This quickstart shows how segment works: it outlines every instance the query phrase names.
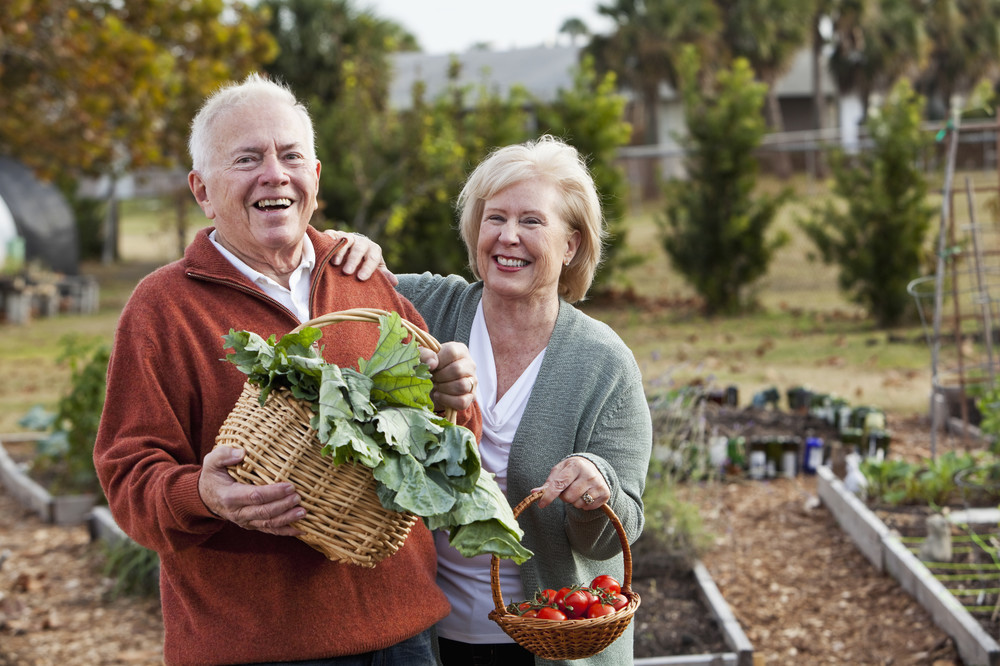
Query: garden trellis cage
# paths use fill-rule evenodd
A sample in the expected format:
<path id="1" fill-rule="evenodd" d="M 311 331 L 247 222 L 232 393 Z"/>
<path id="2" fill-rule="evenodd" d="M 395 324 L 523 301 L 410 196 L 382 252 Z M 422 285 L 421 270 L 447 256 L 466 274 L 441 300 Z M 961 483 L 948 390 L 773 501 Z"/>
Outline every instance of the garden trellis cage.
<path id="1" fill-rule="evenodd" d="M 931 353 L 931 457 L 936 456 L 936 435 L 946 424 L 941 421 L 956 413 L 961 417 L 964 434 L 973 420 L 972 399 L 978 389 L 995 385 L 999 362 L 997 342 L 1000 337 L 1000 223 L 998 219 L 1000 183 L 989 185 L 974 182 L 968 175 L 955 187 L 956 157 L 961 130 L 960 117 L 957 113 L 938 136 L 947 141 L 947 159 L 941 199 L 940 225 L 936 242 L 936 271 L 934 275 L 917 278 L 908 284 L 908 291 L 914 297 Z M 993 128 L 997 148 L 995 153 L 1000 154 L 1000 123 Z M 984 131 L 982 124 L 971 129 L 978 132 Z M 1000 180 L 1000 165 L 996 174 Z"/>

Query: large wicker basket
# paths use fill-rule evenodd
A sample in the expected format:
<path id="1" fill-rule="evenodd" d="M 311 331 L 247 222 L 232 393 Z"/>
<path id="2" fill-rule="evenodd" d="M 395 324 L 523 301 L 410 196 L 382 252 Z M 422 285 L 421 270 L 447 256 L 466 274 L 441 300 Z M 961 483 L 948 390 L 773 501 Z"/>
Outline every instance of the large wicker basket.
<path id="1" fill-rule="evenodd" d="M 310 425 L 312 412 L 308 404 L 293 397 L 289 390 L 273 390 L 263 405 L 259 403 L 260 389 L 246 382 L 240 397 L 217 435 L 216 445 L 242 448 L 246 454 L 240 464 L 229 468 L 230 475 L 240 482 L 257 485 L 288 482 L 293 484 L 307 513 L 305 518 L 292 524 L 304 533 L 298 537 L 331 560 L 372 567 L 399 550 L 417 519 L 416 515 L 386 510 L 377 497 L 374 478 L 369 468 L 353 464 L 334 465 L 330 458 L 322 456 L 317 433 Z M 352 309 L 321 316 L 299 326 L 294 333 L 308 326 L 320 328 L 332 323 L 350 321 L 379 323 L 378 317 L 389 313 L 374 309 Z M 421 346 L 437 351 L 441 348 L 433 337 L 404 319 L 402 323 Z M 450 410 L 444 416 L 454 422 L 455 412 Z"/>
<path id="2" fill-rule="evenodd" d="M 622 546 L 624 559 L 624 579 L 622 583 L 622 593 L 628 600 L 627 606 L 610 615 L 594 618 L 555 620 L 522 617 L 509 612 L 505 606 L 499 584 L 499 559 L 494 556 L 491 562 L 491 584 L 495 608 L 489 614 L 489 618 L 494 621 L 521 646 L 540 657 L 551 660 L 569 660 L 590 657 L 604 650 L 626 630 L 640 604 L 640 596 L 631 589 L 632 566 L 631 553 L 623 526 L 611 508 L 605 504 L 601 507 L 615 528 Z M 525 498 L 513 511 L 515 518 L 543 494 L 539 490 Z"/>

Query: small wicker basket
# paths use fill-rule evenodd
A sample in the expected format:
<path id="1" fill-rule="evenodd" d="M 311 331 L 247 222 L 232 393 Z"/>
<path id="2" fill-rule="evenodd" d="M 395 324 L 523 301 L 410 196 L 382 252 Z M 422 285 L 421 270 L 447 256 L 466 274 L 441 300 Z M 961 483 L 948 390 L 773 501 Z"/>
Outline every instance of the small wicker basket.
<path id="1" fill-rule="evenodd" d="M 520 645 L 537 656 L 550 660 L 569 660 L 590 657 L 604 650 L 626 630 L 640 604 L 640 596 L 631 589 L 632 566 L 631 553 L 623 526 L 611 508 L 605 504 L 601 507 L 615 528 L 622 546 L 624 559 L 624 578 L 621 592 L 628 600 L 627 606 L 610 615 L 594 618 L 555 620 L 522 617 L 507 611 L 499 585 L 499 560 L 495 555 L 491 562 L 491 584 L 495 609 L 489 612 L 489 618 L 495 622 Z M 542 495 L 540 490 L 525 498 L 512 512 L 516 518 Z"/>
<path id="2" fill-rule="evenodd" d="M 375 491 L 376 483 L 370 469 L 356 464 L 335 465 L 330 459 L 321 455 L 322 445 L 310 423 L 313 414 L 308 403 L 297 399 L 286 389 L 272 391 L 262 406 L 259 401 L 260 389 L 247 381 L 235 406 L 223 424 L 216 438 L 216 446 L 230 446 L 243 449 L 246 455 L 240 464 L 229 468 L 230 475 L 239 482 L 258 485 L 289 481 L 294 486 L 308 515 L 292 524 L 304 533 L 297 537 L 332 560 L 371 568 L 400 549 L 417 519 L 412 513 L 389 511 L 382 506 Z M 354 309 L 326 314 L 301 325 L 292 332 L 298 332 L 308 326 L 319 328 L 337 322 L 351 321 L 379 323 L 379 316 L 389 313 L 376 309 Z M 404 319 L 402 323 L 421 346 L 437 352 L 441 347 L 432 336 Z M 444 417 L 454 423 L 455 411 L 449 410 Z"/>

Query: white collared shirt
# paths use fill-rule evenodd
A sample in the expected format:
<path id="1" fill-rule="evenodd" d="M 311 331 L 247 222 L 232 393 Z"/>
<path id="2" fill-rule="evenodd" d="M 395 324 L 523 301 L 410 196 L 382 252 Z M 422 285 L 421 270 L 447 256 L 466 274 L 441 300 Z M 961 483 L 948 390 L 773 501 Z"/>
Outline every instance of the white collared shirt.
<path id="1" fill-rule="evenodd" d="M 216 241 L 214 228 L 209 235 L 209 240 L 230 263 L 267 294 L 292 311 L 301 323 L 311 320 L 309 299 L 311 282 L 310 278 L 312 269 L 315 265 L 315 250 L 307 234 L 303 236 L 302 256 L 299 266 L 289 275 L 289 288 L 284 287 L 271 278 L 252 268 Z"/>

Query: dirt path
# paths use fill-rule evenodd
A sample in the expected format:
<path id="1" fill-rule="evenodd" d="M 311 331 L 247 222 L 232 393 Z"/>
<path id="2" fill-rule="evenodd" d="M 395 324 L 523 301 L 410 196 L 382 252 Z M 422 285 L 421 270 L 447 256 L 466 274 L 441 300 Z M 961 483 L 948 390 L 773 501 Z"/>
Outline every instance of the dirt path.
<path id="1" fill-rule="evenodd" d="M 961 663 L 951 640 L 934 626 L 930 616 L 887 575 L 878 573 L 863 557 L 826 509 L 815 502 L 816 477 L 800 477 L 790 480 L 727 485 L 719 491 L 690 493 L 689 499 L 699 504 L 707 526 L 719 536 L 715 548 L 703 560 L 753 645 L 757 664 L 850 664 L 855 666 L 897 664 L 947 666 Z"/>
<path id="2" fill-rule="evenodd" d="M 42 523 L 36 516 L 29 514 L 0 487 L 0 647 L 0 666 L 96 666 L 117 664 L 140 665 L 162 663 L 162 623 L 158 600 L 108 599 L 112 583 L 100 574 L 101 552 L 91 544 L 86 527 L 61 527 Z"/>

